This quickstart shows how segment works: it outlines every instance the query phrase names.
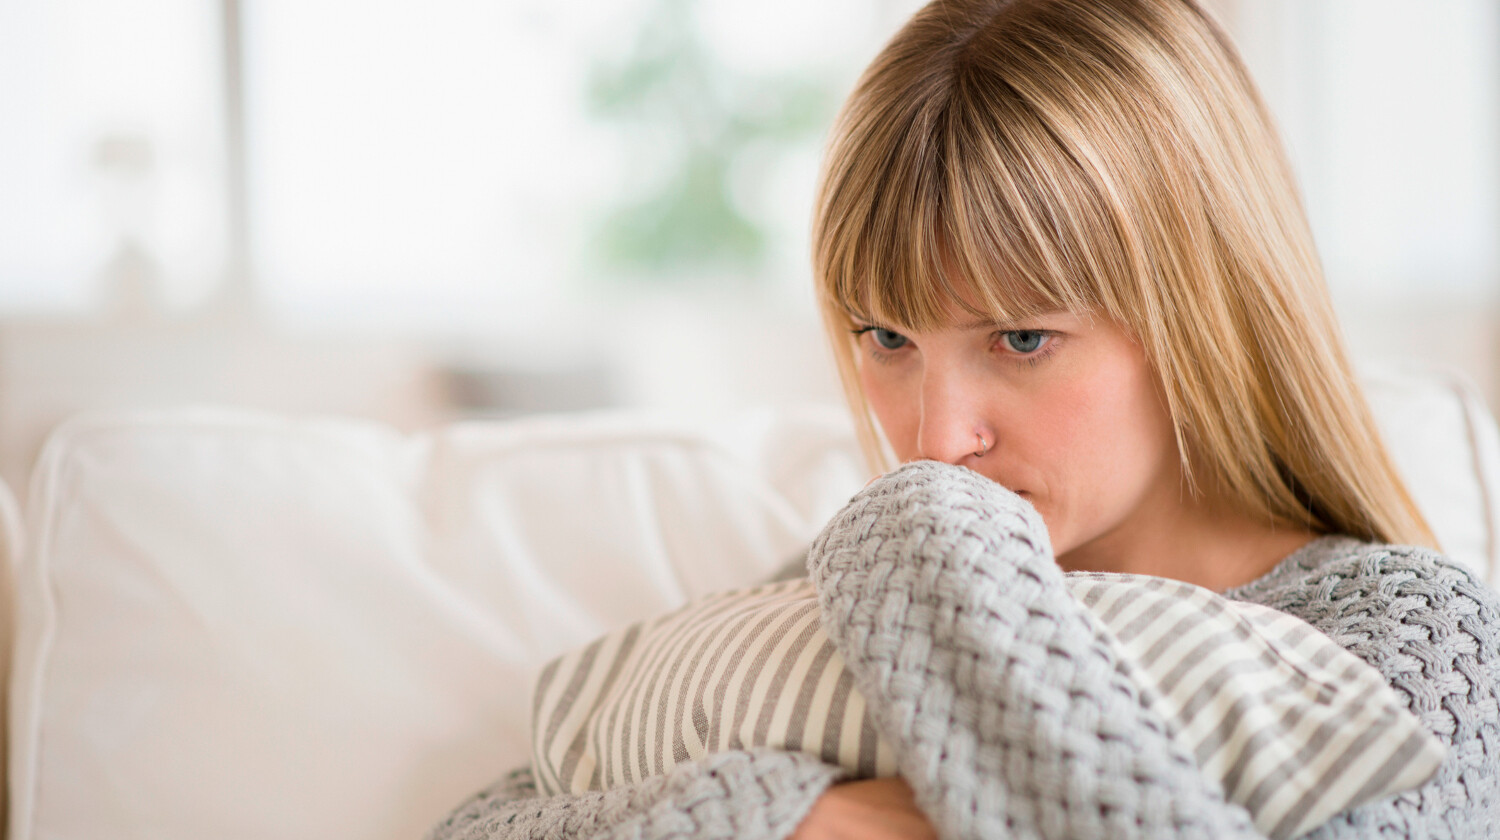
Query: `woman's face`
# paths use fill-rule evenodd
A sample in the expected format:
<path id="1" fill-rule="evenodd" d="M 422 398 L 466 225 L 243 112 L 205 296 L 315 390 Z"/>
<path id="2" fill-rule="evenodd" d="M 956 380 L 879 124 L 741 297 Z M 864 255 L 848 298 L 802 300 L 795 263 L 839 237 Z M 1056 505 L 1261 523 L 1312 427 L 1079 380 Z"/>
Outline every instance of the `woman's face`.
<path id="1" fill-rule="evenodd" d="M 1173 430 L 1155 376 L 1139 345 L 1116 323 L 1060 311 L 1012 324 L 976 323 L 955 306 L 951 326 L 927 332 L 898 333 L 872 324 L 858 324 L 859 370 L 864 393 L 899 459 L 933 459 L 969 467 L 1028 499 L 1044 519 L 1058 560 L 1068 568 L 1110 568 L 1109 558 L 1150 529 L 1169 526 L 1186 498 Z"/>

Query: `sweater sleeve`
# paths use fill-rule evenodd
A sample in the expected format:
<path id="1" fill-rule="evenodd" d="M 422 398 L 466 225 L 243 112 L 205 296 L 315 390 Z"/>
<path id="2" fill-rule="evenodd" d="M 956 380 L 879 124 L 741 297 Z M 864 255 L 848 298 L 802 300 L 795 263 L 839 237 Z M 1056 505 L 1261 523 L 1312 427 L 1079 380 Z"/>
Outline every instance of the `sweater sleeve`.
<path id="1" fill-rule="evenodd" d="M 1306 836 L 1310 840 L 1338 840 L 1376 837 L 1489 838 L 1500 821 L 1500 597 L 1465 567 L 1424 549 L 1325 538 L 1289 558 L 1268 576 L 1225 595 L 1259 603 L 1300 617 L 1379 670 L 1412 710 L 1448 747 L 1447 758 L 1432 779 L 1419 789 L 1375 800 L 1343 813 Z"/>
<path id="2" fill-rule="evenodd" d="M 814 542 L 808 565 L 819 590 L 824 622 L 897 754 L 898 769 L 915 790 L 918 803 L 944 838 L 1012 837 L 1017 838 L 1258 838 L 1245 809 L 1225 801 L 1221 790 L 1172 739 L 1164 719 L 1148 708 L 1102 626 L 1070 593 L 1052 554 L 1044 526 L 1029 503 L 969 469 L 922 461 L 901 468 L 866 486 Z"/>
<path id="3" fill-rule="evenodd" d="M 466 800 L 428 834 L 427 840 L 466 840 L 608 838 L 612 840 L 663 840 L 667 838 L 742 838 L 746 840 L 781 840 L 791 834 L 826 788 L 842 776 L 840 770 L 801 753 L 755 750 L 713 754 L 697 762 L 680 764 L 667 774 L 608 791 L 540 797 L 529 768 L 517 770 Z"/>

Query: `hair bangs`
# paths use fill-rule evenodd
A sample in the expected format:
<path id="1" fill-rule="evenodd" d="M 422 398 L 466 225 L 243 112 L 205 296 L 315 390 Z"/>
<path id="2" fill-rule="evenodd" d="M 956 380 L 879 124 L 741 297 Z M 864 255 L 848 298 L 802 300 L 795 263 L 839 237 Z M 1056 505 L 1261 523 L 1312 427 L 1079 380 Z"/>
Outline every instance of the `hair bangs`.
<path id="1" fill-rule="evenodd" d="M 944 270 L 939 231 L 932 228 L 925 230 L 914 226 L 909 231 L 898 231 L 891 228 L 859 231 L 850 247 L 866 257 L 837 272 L 832 291 L 838 308 L 853 320 L 903 330 L 923 331 L 941 326 L 950 318 L 953 305 L 964 306 L 964 299 L 953 286 L 951 276 Z"/>
<path id="2" fill-rule="evenodd" d="M 1140 280 L 1126 258 L 1123 238 L 1129 234 L 1120 209 L 1105 198 L 1108 194 L 1097 173 L 1079 163 L 1087 154 L 1075 132 L 1057 124 L 1005 80 L 1005 71 L 990 68 L 982 72 L 959 72 L 947 116 L 946 147 L 950 236 L 955 267 L 974 282 L 973 287 L 986 309 L 1002 320 L 1017 320 L 1046 311 L 1100 312 L 1127 322 L 1133 320 L 1118 292 L 1136 286 Z"/>
<path id="3" fill-rule="evenodd" d="M 1100 306 L 1099 272 L 1088 270 L 1089 259 L 1079 257 L 1096 243 L 1096 231 L 1079 229 L 1071 220 L 1100 214 L 1097 208 L 1071 210 L 1082 189 L 1059 189 L 1045 168 L 1014 151 L 995 148 L 993 134 L 977 144 L 964 136 L 984 133 L 964 126 L 975 118 L 953 102 L 925 132 L 902 131 L 899 146 L 883 157 L 889 163 L 880 178 L 865 180 L 865 189 L 840 196 L 848 208 L 834 216 L 860 222 L 827 230 L 821 277 L 831 311 L 843 312 L 853 321 L 919 331 L 947 326 L 957 313 L 1007 324 L 1052 311 L 1087 312 Z M 860 148 L 855 153 L 876 158 L 876 149 Z M 1054 159 L 1065 154 L 1053 147 Z"/>
<path id="4" fill-rule="evenodd" d="M 943 169 L 940 147 L 931 133 L 937 121 L 933 106 L 902 114 L 898 120 L 869 121 L 844 134 L 844 143 L 832 151 L 817 255 L 821 283 L 831 312 L 840 312 L 855 320 L 918 331 L 941 325 L 954 302 L 962 300 L 944 268 Z M 838 160 L 848 161 L 848 168 L 839 168 Z"/>

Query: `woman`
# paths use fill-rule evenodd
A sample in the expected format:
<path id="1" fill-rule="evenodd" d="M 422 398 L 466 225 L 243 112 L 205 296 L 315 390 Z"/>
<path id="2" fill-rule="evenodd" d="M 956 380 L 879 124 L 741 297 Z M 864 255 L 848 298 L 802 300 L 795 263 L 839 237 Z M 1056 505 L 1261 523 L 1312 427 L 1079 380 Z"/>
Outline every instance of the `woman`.
<path id="1" fill-rule="evenodd" d="M 1319 837 L 1485 837 L 1500 811 L 1500 605 L 1492 592 L 1433 551 L 1436 542 L 1390 464 L 1340 346 L 1310 233 L 1272 123 L 1227 38 L 1192 0 L 934 0 L 900 31 L 863 76 L 833 132 L 815 223 L 814 260 L 823 311 L 868 453 L 917 463 L 876 481 L 821 536 L 808 562 L 820 588 L 894 541 L 908 566 L 948 574 L 949 556 L 911 536 L 978 509 L 963 533 L 987 557 L 951 588 L 986 588 L 975 614 L 1020 616 L 1000 636 L 1030 639 L 1040 622 L 1068 628 L 1082 609 L 1062 594 L 1058 569 L 1130 572 L 1176 578 L 1298 615 L 1377 667 L 1449 747 L 1448 761 L 1422 790 L 1357 806 L 1314 832 Z M 609 793 L 528 801 L 524 772 L 461 808 L 435 837 L 711 834 L 764 837 L 1079 836 L 1255 836 L 1238 809 L 1167 762 L 1120 776 L 1106 760 L 1080 756 L 1081 699 L 1109 689 L 1075 673 L 1061 692 L 1042 668 L 1029 698 L 999 710 L 967 760 L 995 768 L 978 793 L 942 781 L 950 741 L 932 742 L 931 772 L 836 785 L 837 773 L 798 756 L 730 753 Z M 1164 750 L 1160 722 L 1126 715 L 1109 738 Z M 1064 632 L 1042 646 L 1054 660 L 1082 656 Z M 1030 717 L 1045 697 L 1062 704 L 1053 718 Z M 1026 525 L 1027 502 L 1046 526 Z M 926 671 L 935 683 L 965 677 Z"/>

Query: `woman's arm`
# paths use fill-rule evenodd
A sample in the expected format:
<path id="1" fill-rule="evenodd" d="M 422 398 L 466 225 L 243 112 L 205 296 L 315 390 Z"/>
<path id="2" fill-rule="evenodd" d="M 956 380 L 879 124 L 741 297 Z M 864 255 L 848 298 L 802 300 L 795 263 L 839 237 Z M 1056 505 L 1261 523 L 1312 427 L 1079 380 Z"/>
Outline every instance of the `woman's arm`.
<path id="1" fill-rule="evenodd" d="M 789 836 L 829 785 L 841 777 L 842 771 L 801 753 L 754 750 L 713 754 L 700 761 L 678 765 L 667 774 L 608 791 L 540 797 L 529 769 L 519 770 L 465 801 L 428 835 L 428 840 L 498 840 L 503 837 L 536 840 L 584 838 L 743 838 L 747 840 L 780 840 Z"/>
<path id="2" fill-rule="evenodd" d="M 1044 527 L 1032 508 L 996 483 L 969 470 L 934 462 L 918 462 L 880 478 L 855 497 L 814 543 L 809 563 L 830 635 L 846 659 L 922 808 L 943 837 L 1258 838 L 1245 809 L 1231 804 L 1170 735 L 1165 722 L 1144 704 L 1101 625 L 1070 593 L 1051 553 Z"/>

